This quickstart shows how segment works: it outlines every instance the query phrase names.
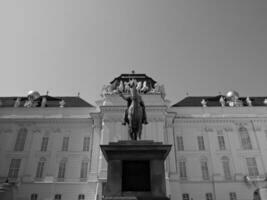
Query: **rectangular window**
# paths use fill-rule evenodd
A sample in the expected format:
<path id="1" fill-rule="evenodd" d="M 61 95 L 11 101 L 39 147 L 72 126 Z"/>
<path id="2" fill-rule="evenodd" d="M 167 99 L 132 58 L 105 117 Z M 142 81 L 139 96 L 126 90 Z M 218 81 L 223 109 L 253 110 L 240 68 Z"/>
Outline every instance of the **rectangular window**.
<path id="1" fill-rule="evenodd" d="M 42 140 L 41 147 L 40 151 L 44 152 L 47 151 L 48 142 L 49 138 L 47 137 L 43 137 Z"/>
<path id="2" fill-rule="evenodd" d="M 202 136 L 198 136 L 197 138 L 198 142 L 198 146 L 199 150 L 205 150 L 204 137 Z"/>
<path id="3" fill-rule="evenodd" d="M 80 179 L 81 178 L 87 178 L 88 163 L 88 161 L 83 161 L 81 167 Z"/>
<path id="4" fill-rule="evenodd" d="M 32 195 L 31 193 L 31 198 L 29 199 L 33 200 L 37 200 L 38 198 L 38 194 L 34 193 Z"/>
<path id="5" fill-rule="evenodd" d="M 212 193 L 206 193 L 206 200 L 212 200 Z"/>
<path id="6" fill-rule="evenodd" d="M 201 161 L 201 166 L 202 176 L 203 180 L 209 180 L 209 174 L 207 161 Z"/>
<path id="7" fill-rule="evenodd" d="M 12 159 L 10 165 L 8 176 L 10 178 L 18 178 L 19 172 L 21 161 L 21 159 Z"/>
<path id="8" fill-rule="evenodd" d="M 183 151 L 184 150 L 183 137 L 181 136 L 177 136 L 177 150 L 179 151 Z"/>
<path id="9" fill-rule="evenodd" d="M 183 193 L 182 195 L 182 199 L 185 200 L 189 200 L 189 194 L 187 193 Z"/>
<path id="10" fill-rule="evenodd" d="M 60 194 L 56 194 L 55 196 L 55 200 L 61 200 L 61 196 L 63 195 Z"/>
<path id="11" fill-rule="evenodd" d="M 68 151 L 69 141 L 69 137 L 65 137 L 63 138 L 62 151 Z"/>
<path id="12" fill-rule="evenodd" d="M 59 165 L 58 178 L 60 179 L 64 179 L 65 177 L 66 163 L 65 161 L 61 161 Z"/>
<path id="13" fill-rule="evenodd" d="M 224 136 L 222 135 L 218 135 L 218 139 L 219 147 L 220 150 L 225 150 L 226 148 L 225 147 L 225 143 Z"/>
<path id="14" fill-rule="evenodd" d="M 182 161 L 179 161 L 180 176 L 181 179 L 186 179 L 187 178 L 186 167 L 186 162 L 184 160 L 180 160 Z"/>
<path id="15" fill-rule="evenodd" d="M 24 150 L 25 142 L 26 142 L 27 130 L 23 128 L 24 129 L 20 129 L 17 135 L 16 141 L 15 144 L 14 151 L 22 151 Z"/>
<path id="16" fill-rule="evenodd" d="M 36 174 L 36 178 L 43 178 L 43 173 L 44 169 L 45 161 L 39 161 L 38 164 Z"/>
<path id="17" fill-rule="evenodd" d="M 83 151 L 89 151 L 90 143 L 90 137 L 84 137 L 83 146 Z"/>
<path id="18" fill-rule="evenodd" d="M 249 176 L 259 176 L 258 167 L 257 169 L 256 159 L 252 157 L 248 158 L 246 158 L 247 165 L 248 169 Z"/>
<path id="19" fill-rule="evenodd" d="M 230 192 L 229 194 L 230 200 L 237 200 L 237 196 L 235 192 Z"/>

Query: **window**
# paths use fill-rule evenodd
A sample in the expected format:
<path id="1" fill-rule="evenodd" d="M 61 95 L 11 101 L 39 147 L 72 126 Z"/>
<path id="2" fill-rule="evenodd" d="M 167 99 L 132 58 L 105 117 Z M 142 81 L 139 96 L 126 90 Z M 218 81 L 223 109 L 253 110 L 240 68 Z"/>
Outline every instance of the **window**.
<path id="1" fill-rule="evenodd" d="M 65 137 L 63 138 L 62 151 L 68 151 L 69 139 L 69 137 Z"/>
<path id="2" fill-rule="evenodd" d="M 33 200 L 37 200 L 38 198 L 38 194 L 34 193 L 32 195 L 31 193 L 31 198 L 29 199 Z"/>
<path id="3" fill-rule="evenodd" d="M 177 136 L 177 150 L 179 151 L 183 151 L 184 150 L 183 137 L 181 136 Z"/>
<path id="4" fill-rule="evenodd" d="M 182 195 L 182 199 L 185 200 L 189 200 L 189 194 L 187 193 L 183 193 Z"/>
<path id="5" fill-rule="evenodd" d="M 241 141 L 242 148 L 245 150 L 252 149 L 252 147 L 248 131 L 244 126 L 241 126 L 239 129 L 239 130 Z"/>
<path id="6" fill-rule="evenodd" d="M 83 160 L 81 166 L 80 178 L 87 178 L 88 163 L 88 161 L 87 160 Z"/>
<path id="7" fill-rule="evenodd" d="M 203 136 L 198 136 L 197 138 L 198 142 L 198 146 L 199 150 L 205 150 L 204 140 Z"/>
<path id="8" fill-rule="evenodd" d="M 230 200 L 237 200 L 237 196 L 235 192 L 230 192 L 229 194 Z"/>
<path id="9" fill-rule="evenodd" d="M 89 151 L 90 143 L 90 137 L 84 137 L 83 146 L 83 151 Z"/>
<path id="10" fill-rule="evenodd" d="M 59 165 L 58 178 L 60 179 L 64 179 L 65 177 L 66 163 L 66 159 L 64 159 L 60 161 Z"/>
<path id="11" fill-rule="evenodd" d="M 83 194 L 79 194 L 78 196 L 78 200 L 84 200 L 85 199 L 85 195 Z"/>
<path id="12" fill-rule="evenodd" d="M 231 174 L 229 162 L 229 158 L 225 156 L 223 156 L 221 160 L 222 160 L 222 164 L 223 168 L 224 176 L 226 180 L 230 180 L 231 178 Z"/>
<path id="13" fill-rule="evenodd" d="M 60 194 L 56 194 L 55 196 L 55 200 L 61 200 L 61 196 L 63 195 Z"/>
<path id="14" fill-rule="evenodd" d="M 206 200 L 212 200 L 212 193 L 206 193 Z"/>
<path id="15" fill-rule="evenodd" d="M 186 179 L 187 177 L 186 168 L 186 164 L 185 160 L 180 160 L 179 162 L 180 176 L 181 179 Z"/>
<path id="16" fill-rule="evenodd" d="M 252 157 L 248 158 L 246 158 L 247 165 L 248 169 L 248 172 L 249 176 L 259 176 L 258 167 L 257 169 L 256 159 Z"/>
<path id="17" fill-rule="evenodd" d="M 43 137 L 42 140 L 41 147 L 40 151 L 44 151 L 43 152 L 47 151 L 48 141 L 49 138 L 47 137 Z"/>
<path id="18" fill-rule="evenodd" d="M 208 167 L 207 160 L 206 159 L 202 159 L 201 162 L 201 166 L 202 176 L 203 180 L 209 180 L 209 176 Z"/>
<path id="19" fill-rule="evenodd" d="M 21 165 L 21 159 L 12 159 L 10 165 L 8 176 L 10 178 L 17 178 L 19 173 L 20 163 Z"/>
<path id="20" fill-rule="evenodd" d="M 23 151 L 24 149 L 24 147 L 26 139 L 27 133 L 27 129 L 25 128 L 21 128 L 23 129 L 20 129 L 17 135 L 16 141 L 14 149 L 14 151 Z"/>
<path id="21" fill-rule="evenodd" d="M 225 143 L 224 136 L 222 135 L 218 135 L 218 139 L 219 147 L 220 150 L 225 150 L 226 148 L 225 147 Z"/>
<path id="22" fill-rule="evenodd" d="M 36 173 L 36 178 L 43 178 L 43 173 L 46 159 L 45 161 L 45 158 L 41 158 L 39 162 L 38 163 Z"/>

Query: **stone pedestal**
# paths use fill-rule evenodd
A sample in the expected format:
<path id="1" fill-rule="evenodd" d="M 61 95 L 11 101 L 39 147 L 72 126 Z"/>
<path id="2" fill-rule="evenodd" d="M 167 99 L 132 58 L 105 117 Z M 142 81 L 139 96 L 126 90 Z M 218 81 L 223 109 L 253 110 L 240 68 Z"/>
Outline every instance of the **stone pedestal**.
<path id="1" fill-rule="evenodd" d="M 171 145 L 164 145 L 160 142 L 146 141 L 121 141 L 109 143 L 108 145 L 100 145 L 103 154 L 108 163 L 107 182 L 104 192 L 104 200 L 115 200 L 119 199 L 122 200 L 126 199 L 149 200 L 159 200 L 168 199 L 166 196 L 166 190 L 165 175 L 164 162 L 171 148 Z"/>

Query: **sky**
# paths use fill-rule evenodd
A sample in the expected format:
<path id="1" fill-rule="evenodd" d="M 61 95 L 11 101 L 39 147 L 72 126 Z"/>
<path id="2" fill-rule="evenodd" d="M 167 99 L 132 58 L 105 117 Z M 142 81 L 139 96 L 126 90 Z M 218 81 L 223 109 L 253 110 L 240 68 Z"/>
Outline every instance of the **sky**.
<path id="1" fill-rule="evenodd" d="M 26 96 L 29 90 L 37 90 L 43 95 L 48 91 L 50 96 L 76 96 L 80 91 L 80 97 L 93 104 L 99 99 L 102 86 L 107 84 L 122 73 L 131 73 L 132 69 L 137 73 L 144 73 L 165 86 L 167 97 L 173 104 L 185 97 L 187 93 L 191 96 L 214 96 L 232 90 L 238 91 L 241 96 L 267 96 L 267 1 L 259 0 L 194 0 L 190 1 L 184 0 L 94 0 L 0 0 L 0 7 L 0 96 Z"/>

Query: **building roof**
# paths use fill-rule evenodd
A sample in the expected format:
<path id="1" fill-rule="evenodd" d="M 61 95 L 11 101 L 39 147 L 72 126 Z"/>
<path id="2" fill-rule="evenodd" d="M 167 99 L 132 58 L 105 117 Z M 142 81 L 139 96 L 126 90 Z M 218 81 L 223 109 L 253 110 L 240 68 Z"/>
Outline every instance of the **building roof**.
<path id="1" fill-rule="evenodd" d="M 173 107 L 202 107 L 202 106 L 201 102 L 204 98 L 207 103 L 207 107 L 221 107 L 220 99 L 222 96 L 225 100 L 226 99 L 226 97 L 222 95 L 217 95 L 219 96 L 189 96 L 183 99 L 172 106 Z M 266 104 L 264 102 L 265 99 L 267 99 L 267 97 L 249 97 L 252 103 L 252 106 L 266 106 Z M 248 106 L 248 104 L 246 100 L 247 97 L 239 97 L 239 99 L 238 99 L 242 104 L 244 106 Z M 226 106 L 228 106 L 227 103 L 226 104 Z M 224 101 L 228 102 L 227 101 L 227 100 Z"/>
<path id="2" fill-rule="evenodd" d="M 114 86 L 115 89 L 120 83 L 120 81 L 124 82 L 128 82 L 133 79 L 137 80 L 137 82 L 141 81 L 142 82 L 146 81 L 147 82 L 147 86 L 150 88 L 154 87 L 154 84 L 157 82 L 150 77 L 145 74 L 136 74 L 134 71 L 130 74 L 122 74 L 119 76 L 113 79 L 113 80 L 109 83 Z"/>
<path id="3" fill-rule="evenodd" d="M 44 96 L 46 99 L 46 103 L 45 107 L 59 107 L 62 100 L 64 101 L 64 107 L 93 107 L 93 106 L 84 100 L 77 96 L 63 96 L 65 97 L 60 96 L 54 97 L 46 95 L 43 95 L 33 101 L 34 102 L 34 106 L 32 107 L 41 107 L 41 103 Z M 22 97 L 0 97 L 0 108 L 3 107 L 14 107 L 15 103 L 18 98 L 20 99 L 20 103 L 18 107 L 24 107 L 25 103 L 28 101 L 28 97 L 24 97 L 26 96 Z"/>

